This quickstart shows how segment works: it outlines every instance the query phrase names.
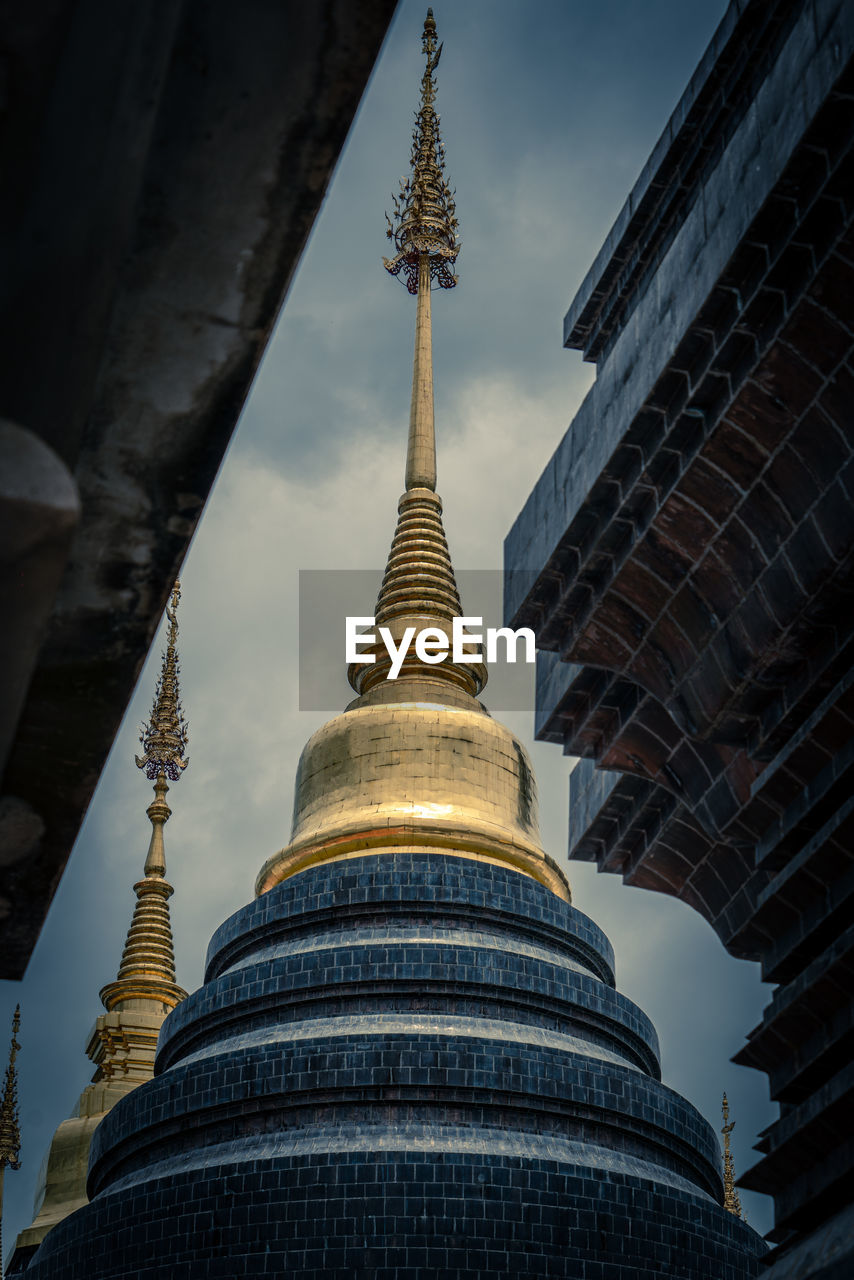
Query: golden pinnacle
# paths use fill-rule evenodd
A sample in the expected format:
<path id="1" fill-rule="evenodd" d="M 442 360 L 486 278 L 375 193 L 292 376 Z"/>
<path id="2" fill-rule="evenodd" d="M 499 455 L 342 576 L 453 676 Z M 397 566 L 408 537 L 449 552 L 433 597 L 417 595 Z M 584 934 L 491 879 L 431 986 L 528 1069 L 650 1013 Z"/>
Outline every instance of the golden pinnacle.
<path id="1" fill-rule="evenodd" d="M 421 83 L 421 99 L 413 134 L 410 177 L 402 179 L 399 194 L 393 197 L 394 221 L 387 214 L 387 235 L 394 243 L 397 253 L 393 259 L 384 259 L 385 268 L 392 274 L 403 278 L 410 293 L 417 294 L 425 279 L 447 289 L 455 286 L 458 281 L 452 270 L 460 248 L 454 194 L 446 181 L 444 148 L 434 104 L 436 92 L 434 76 L 442 51 L 442 45 L 436 46 L 436 27 L 432 9 L 428 9 L 422 37 L 422 47 L 426 61 Z M 429 275 L 419 271 L 419 265 L 425 261 L 429 265 Z"/>
<path id="2" fill-rule="evenodd" d="M 735 1121 L 729 1122 L 729 1106 L 727 1096 L 724 1091 L 722 1101 L 722 1108 L 723 1124 L 721 1130 L 724 1141 L 723 1161 L 724 1167 L 724 1208 L 742 1220 L 743 1214 L 739 1195 L 735 1185 L 734 1163 L 730 1141 L 730 1135 L 735 1125 Z"/>
<path id="3" fill-rule="evenodd" d="M 13 1018 L 9 1060 L 5 1075 L 2 1103 L 0 1103 L 0 1170 L 9 1167 L 16 1169 L 20 1167 L 20 1148 L 21 1142 L 18 1110 L 16 1057 L 21 1047 L 17 1040 L 17 1035 L 20 1028 L 20 1006 L 17 1004 Z"/>
<path id="4" fill-rule="evenodd" d="M 144 755 L 134 757 L 137 767 L 145 770 L 148 778 L 153 780 L 162 774 L 173 782 L 177 780 L 189 761 L 185 755 L 188 738 L 188 727 L 183 715 L 179 693 L 179 666 L 177 650 L 178 626 L 176 612 L 181 593 L 180 582 L 176 580 L 166 613 L 169 623 L 167 645 L 148 723 L 143 725 L 139 736 Z"/>

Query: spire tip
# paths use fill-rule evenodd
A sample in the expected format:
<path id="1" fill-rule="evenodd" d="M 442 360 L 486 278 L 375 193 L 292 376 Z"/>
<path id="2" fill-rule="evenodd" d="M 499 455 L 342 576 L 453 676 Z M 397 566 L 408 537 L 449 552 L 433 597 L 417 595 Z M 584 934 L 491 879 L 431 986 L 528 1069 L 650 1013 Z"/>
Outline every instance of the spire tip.
<path id="1" fill-rule="evenodd" d="M 434 105 L 436 88 L 433 76 L 439 62 L 443 46 L 436 46 L 436 25 L 431 8 L 427 10 L 422 39 L 422 48 L 426 61 L 421 83 L 421 99 L 413 135 L 410 176 L 402 180 L 399 194 L 393 198 L 394 221 L 387 215 L 387 237 L 393 240 L 397 252 L 394 258 L 383 260 L 388 273 L 402 278 L 411 294 L 417 294 L 423 285 L 423 273 L 418 270 L 423 258 L 429 265 L 428 281 L 446 289 L 454 287 L 458 281 L 453 269 L 460 247 L 454 195 L 446 180 L 444 148 Z"/>
<path id="2" fill-rule="evenodd" d="M 146 776 L 152 781 L 162 773 L 172 781 L 177 781 L 189 762 L 185 753 L 188 740 L 188 726 L 184 718 L 180 700 L 179 685 L 180 669 L 177 650 L 178 625 L 177 609 L 181 594 L 180 581 L 176 578 L 166 610 L 169 627 L 166 650 L 163 655 L 161 673 L 156 685 L 154 699 L 148 722 L 141 727 L 140 738 L 143 755 L 134 757 L 137 767 L 146 771 Z"/>
<path id="3" fill-rule="evenodd" d="M 731 1149 L 730 1136 L 736 1122 L 729 1122 L 729 1105 L 726 1092 L 722 1094 L 722 1112 L 723 1124 L 721 1130 L 724 1140 L 723 1160 L 724 1192 L 724 1208 L 738 1218 L 743 1219 L 743 1214 L 739 1194 L 735 1186 L 735 1178 L 734 1161 Z"/>
<path id="4" fill-rule="evenodd" d="M 0 1173 L 8 1166 L 14 1170 L 20 1168 L 20 1154 L 21 1140 L 18 1109 L 16 1056 L 21 1047 L 17 1039 L 20 1026 L 20 1005 L 17 1004 L 13 1017 L 9 1059 L 5 1074 L 2 1102 L 0 1104 Z"/>

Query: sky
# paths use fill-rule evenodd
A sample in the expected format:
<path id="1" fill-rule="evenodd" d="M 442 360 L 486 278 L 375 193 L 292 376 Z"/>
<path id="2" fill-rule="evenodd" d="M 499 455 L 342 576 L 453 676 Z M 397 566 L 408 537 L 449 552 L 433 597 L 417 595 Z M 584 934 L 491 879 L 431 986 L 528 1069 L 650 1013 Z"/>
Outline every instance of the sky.
<path id="1" fill-rule="evenodd" d="M 179 983 L 191 991 L 200 984 L 207 942 L 217 925 L 250 899 L 259 866 L 289 840 L 294 776 L 300 749 L 329 713 L 300 711 L 297 671 L 299 569 L 379 570 L 385 562 L 403 481 L 414 324 L 414 300 L 383 269 L 385 212 L 408 164 L 410 135 L 423 65 L 419 44 L 425 5 L 402 0 L 181 574 L 180 639 L 183 703 L 190 727 L 189 766 L 167 797 L 174 812 L 165 832 Z M 500 569 L 503 538 L 595 378 L 595 369 L 561 346 L 562 318 L 726 9 L 723 0 L 441 0 L 433 6 L 444 50 L 437 75 L 439 111 L 460 223 L 459 287 L 433 296 L 438 473 L 450 549 L 457 569 Z M 5 1247 L 30 1222 L 36 1175 L 50 1139 L 92 1074 L 84 1049 L 100 1005 L 98 992 L 116 973 L 148 844 L 151 785 L 133 765 L 140 723 L 148 714 L 164 641 L 161 629 L 119 733 L 23 983 L 0 982 L 0 1042 L 6 1043 L 15 1002 L 22 1004 L 19 1062 L 23 1165 L 6 1176 Z M 737 1171 L 754 1163 L 753 1143 L 775 1116 L 764 1075 L 730 1064 L 772 994 L 755 965 L 730 959 L 705 921 L 685 905 L 566 860 L 569 761 L 556 746 L 532 742 L 533 710 L 500 716 L 528 746 L 538 778 L 543 845 L 569 872 L 575 905 L 603 927 L 616 949 L 618 987 L 650 1015 L 661 1039 L 664 1081 L 689 1099 L 719 1130 L 721 1091 L 730 1095 Z M 749 1222 L 764 1233 L 772 1223 L 768 1199 L 743 1192 Z"/>

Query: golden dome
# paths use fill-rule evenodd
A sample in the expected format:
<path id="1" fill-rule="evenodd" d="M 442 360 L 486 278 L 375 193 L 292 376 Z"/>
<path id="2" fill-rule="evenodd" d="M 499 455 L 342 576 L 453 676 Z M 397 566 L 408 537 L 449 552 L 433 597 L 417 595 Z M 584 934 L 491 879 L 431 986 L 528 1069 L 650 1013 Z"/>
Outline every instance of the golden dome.
<path id="1" fill-rule="evenodd" d="M 568 901 L 570 896 L 566 877 L 540 844 L 536 783 L 526 751 L 509 729 L 493 719 L 475 696 L 487 679 L 483 664 L 445 662 L 426 665 L 411 651 L 396 680 L 386 679 L 391 662 L 383 648 L 374 647 L 375 662 L 352 663 L 347 674 L 359 696 L 340 714 L 317 731 L 303 750 L 297 772 L 291 843 L 264 863 L 255 885 L 259 895 L 288 877 L 319 863 L 379 852 L 429 851 L 506 864 L 531 876 Z M 441 501 L 434 493 L 416 485 L 401 497 L 398 524 L 375 611 L 377 625 L 387 624 L 397 639 L 407 626 L 440 628 L 450 640 L 452 618 L 463 614 L 441 518 Z"/>
<path id="2" fill-rule="evenodd" d="M 297 771 L 292 839 L 288 846 L 268 860 L 257 880 L 256 891 L 261 894 L 287 877 L 315 864 L 372 853 L 430 850 L 509 865 L 528 874 L 568 901 L 569 891 L 565 876 L 540 845 L 536 784 L 526 751 L 509 729 L 497 722 L 472 698 L 470 707 L 426 700 L 421 700 L 355 704 L 316 732 L 303 751 Z"/>

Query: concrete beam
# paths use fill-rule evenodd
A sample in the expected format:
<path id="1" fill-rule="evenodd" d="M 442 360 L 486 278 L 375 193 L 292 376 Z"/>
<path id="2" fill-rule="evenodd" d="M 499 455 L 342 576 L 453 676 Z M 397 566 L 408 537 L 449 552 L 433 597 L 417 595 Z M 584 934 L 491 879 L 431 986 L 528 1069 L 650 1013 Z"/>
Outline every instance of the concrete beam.
<path id="1" fill-rule="evenodd" d="M 0 946 L 0 977 L 21 976 L 133 688 L 172 583 L 201 513 L 391 18 L 395 0 L 319 0 L 309 5 L 299 0 L 155 0 L 145 5 L 116 5 L 109 0 L 57 0 L 16 8 L 4 31 L 9 90 L 0 161 L 15 177 L 0 208 L 3 345 L 0 351 L 0 412 L 47 444 L 72 473 L 82 504 L 79 525 L 17 724 L 0 795 L 35 815 L 28 830 L 43 829 L 25 859 L 5 868 L 6 918 Z"/>

